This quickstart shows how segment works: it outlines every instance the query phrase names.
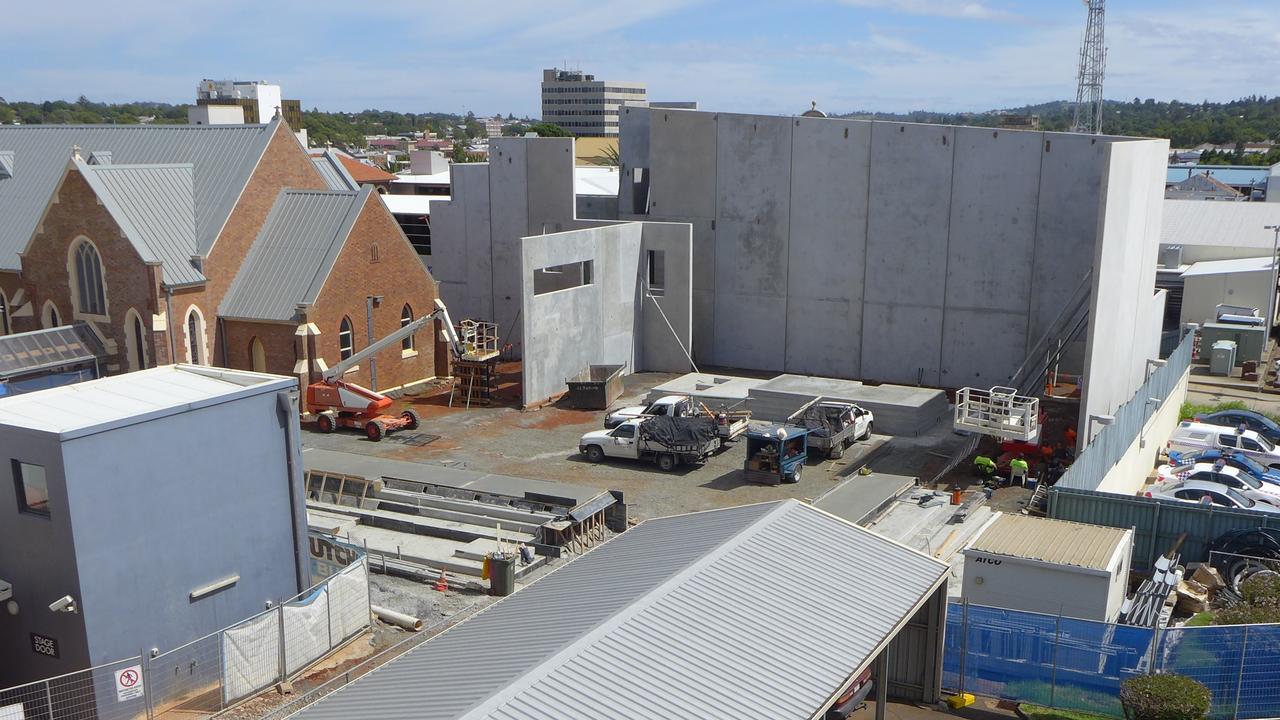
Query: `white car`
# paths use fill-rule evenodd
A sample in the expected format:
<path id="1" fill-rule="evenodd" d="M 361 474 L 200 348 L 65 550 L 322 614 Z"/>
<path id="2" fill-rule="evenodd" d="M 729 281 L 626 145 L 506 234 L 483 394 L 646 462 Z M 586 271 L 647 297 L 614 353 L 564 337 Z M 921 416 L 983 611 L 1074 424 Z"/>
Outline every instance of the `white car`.
<path id="1" fill-rule="evenodd" d="M 638 406 L 626 407 L 609 413 L 605 420 L 605 429 L 613 429 L 630 420 L 650 416 L 661 416 L 670 415 L 676 417 L 682 417 L 691 414 L 692 409 L 690 397 L 681 395 L 669 395 L 658 399 L 646 406 Z"/>
<path id="2" fill-rule="evenodd" d="M 1280 467 L 1280 452 L 1275 445 L 1255 431 L 1239 428 L 1232 428 L 1190 421 L 1183 421 L 1174 430 L 1167 444 L 1166 449 L 1191 452 L 1208 449 L 1217 449 L 1227 453 L 1240 452 L 1265 466 Z"/>
<path id="3" fill-rule="evenodd" d="M 1220 484 L 1193 480 L 1183 482 L 1161 483 L 1152 486 L 1144 495 L 1150 498 L 1196 503 L 1235 509 L 1254 510 L 1273 513 L 1280 513 L 1280 507 L 1268 503 L 1256 502 L 1233 489 Z"/>
<path id="4" fill-rule="evenodd" d="M 1157 484 L 1167 483 L 1171 484 L 1189 481 L 1196 481 L 1222 485 L 1235 490 L 1246 497 L 1257 502 L 1280 506 L 1280 486 L 1262 482 L 1248 473 L 1220 462 L 1202 462 L 1181 466 L 1163 465 L 1157 469 Z"/>

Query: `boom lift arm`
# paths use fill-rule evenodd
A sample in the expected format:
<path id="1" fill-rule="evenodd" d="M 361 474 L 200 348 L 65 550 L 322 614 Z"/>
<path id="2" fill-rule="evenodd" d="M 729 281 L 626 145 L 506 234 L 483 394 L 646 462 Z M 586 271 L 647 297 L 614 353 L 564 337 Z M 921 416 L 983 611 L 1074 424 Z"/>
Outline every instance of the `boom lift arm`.
<path id="1" fill-rule="evenodd" d="M 324 371 L 321 375 L 326 382 L 332 383 L 341 378 L 343 374 L 366 358 L 371 356 L 413 334 L 438 317 L 442 317 L 446 336 L 455 359 L 461 357 L 463 353 L 462 346 L 454 328 L 446 306 L 438 297 L 435 301 L 436 310 L 405 325 Z"/>

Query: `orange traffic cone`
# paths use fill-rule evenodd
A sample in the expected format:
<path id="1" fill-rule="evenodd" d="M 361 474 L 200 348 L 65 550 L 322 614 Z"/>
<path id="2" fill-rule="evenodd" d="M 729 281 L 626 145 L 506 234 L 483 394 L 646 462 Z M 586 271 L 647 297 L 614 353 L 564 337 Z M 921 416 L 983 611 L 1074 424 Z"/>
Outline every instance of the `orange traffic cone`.
<path id="1" fill-rule="evenodd" d="M 438 579 L 434 587 L 435 590 L 443 592 L 449 590 L 449 586 L 445 570 L 442 568 Z"/>

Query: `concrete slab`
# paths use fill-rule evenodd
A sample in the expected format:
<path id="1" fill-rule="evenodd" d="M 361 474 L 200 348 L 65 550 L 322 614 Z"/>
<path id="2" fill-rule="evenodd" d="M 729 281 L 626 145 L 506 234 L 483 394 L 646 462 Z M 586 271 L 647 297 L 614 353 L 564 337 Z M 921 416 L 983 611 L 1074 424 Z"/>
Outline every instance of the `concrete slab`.
<path id="1" fill-rule="evenodd" d="M 916 487 L 919 478 L 874 472 L 867 476 L 853 475 L 817 499 L 814 505 L 848 521 L 861 525 L 867 524 L 893 503 L 896 498 Z"/>
<path id="2" fill-rule="evenodd" d="M 856 381 L 788 374 L 784 374 L 750 389 L 748 407 L 757 419 L 783 421 L 814 397 L 854 403 L 874 412 L 876 431 L 896 435 L 915 435 L 930 428 L 949 411 L 945 393 L 937 389 L 894 385 L 865 385 Z"/>
<path id="3" fill-rule="evenodd" d="M 667 395 L 690 395 L 713 407 L 723 406 L 730 407 L 746 402 L 750 390 L 763 384 L 767 380 L 762 379 L 694 372 L 686 374 L 653 387 L 645 399 L 650 402 Z"/>
<path id="4" fill-rule="evenodd" d="M 319 470 L 373 480 L 389 478 L 515 498 L 535 500 L 547 504 L 558 504 L 571 509 L 588 503 L 608 491 L 580 485 L 461 470 L 438 464 L 414 462 L 308 447 L 302 453 L 305 470 Z"/>

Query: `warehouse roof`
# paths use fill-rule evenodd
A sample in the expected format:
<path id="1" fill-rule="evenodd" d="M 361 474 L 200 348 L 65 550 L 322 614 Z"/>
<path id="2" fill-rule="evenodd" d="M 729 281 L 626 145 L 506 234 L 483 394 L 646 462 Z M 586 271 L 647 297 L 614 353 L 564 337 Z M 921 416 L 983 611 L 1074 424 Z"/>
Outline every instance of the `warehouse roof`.
<path id="1" fill-rule="evenodd" d="M 206 125 L 0 125 L 0 155 L 10 159 L 10 173 L 0 173 L 0 268 L 17 270 L 20 266 L 18 255 L 30 240 L 45 208 L 72 155 L 73 147 L 80 146 L 83 155 L 110 153 L 114 164 L 153 164 L 190 163 L 193 167 L 193 207 L 198 252 L 204 254 L 212 247 L 241 192 L 271 138 L 278 120 L 269 125 L 210 126 Z"/>
<path id="2" fill-rule="evenodd" d="M 1212 201 L 1181 199 L 1168 199 L 1163 201 L 1163 215 L 1160 243 L 1168 245 L 1202 245 L 1259 248 L 1269 251 L 1274 247 L 1275 233 L 1266 229 L 1266 225 L 1280 225 L 1280 203 Z"/>
<path id="3" fill-rule="evenodd" d="M 188 164 L 120 165 L 113 164 L 93 165 L 77 160 L 73 164 L 83 176 L 145 263 L 161 263 L 163 281 L 166 286 L 185 285 L 203 282 L 206 278 L 191 262 L 197 253 L 193 193 L 193 166 Z"/>
<path id="4" fill-rule="evenodd" d="M 255 241 L 220 306 L 219 315 L 228 318 L 277 321 L 295 320 L 298 305 L 314 303 L 330 273 L 366 200 L 373 191 L 370 185 L 359 191 L 284 190 L 279 194 Z"/>
<path id="5" fill-rule="evenodd" d="M 1105 571 L 1109 566 L 1118 546 L 1125 542 L 1129 531 L 1120 529 L 1053 519 L 1001 513 L 972 543 L 967 549 L 986 553 Z"/>
<path id="6" fill-rule="evenodd" d="M 299 720 L 378 718 L 389 720 L 556 720 L 683 718 L 725 719 L 749 716 L 782 720 L 814 717 L 851 676 L 868 666 L 879 651 L 946 580 L 947 565 L 793 499 L 648 520 L 389 663 L 298 712 Z"/>
<path id="7" fill-rule="evenodd" d="M 1213 261 L 1203 261 L 1192 264 L 1180 275 L 1184 278 L 1194 276 L 1258 272 L 1268 272 L 1274 269 L 1274 260 L 1270 257 L 1255 257 Z"/>
<path id="8" fill-rule="evenodd" d="M 38 391 L 0 398 L 0 426 L 24 428 L 58 434 L 65 440 L 221 403 L 248 395 L 280 389 L 296 389 L 296 379 L 255 373 L 189 365 L 169 365 Z"/>

